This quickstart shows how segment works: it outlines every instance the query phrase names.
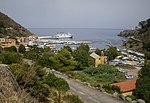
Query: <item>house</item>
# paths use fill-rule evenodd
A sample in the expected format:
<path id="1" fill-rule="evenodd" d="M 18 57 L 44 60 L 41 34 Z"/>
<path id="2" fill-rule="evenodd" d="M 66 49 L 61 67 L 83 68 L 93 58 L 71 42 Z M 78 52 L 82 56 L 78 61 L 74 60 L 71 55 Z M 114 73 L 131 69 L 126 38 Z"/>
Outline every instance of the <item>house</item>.
<path id="1" fill-rule="evenodd" d="M 17 41 L 18 45 L 23 44 L 25 46 L 27 46 L 27 37 L 17 37 Z"/>
<path id="2" fill-rule="evenodd" d="M 120 90 L 124 96 L 131 95 L 133 94 L 131 93 L 135 90 L 136 84 L 136 80 L 127 80 L 129 81 L 121 82 L 112 84 L 110 85 L 114 86 L 112 85 L 117 86 L 121 89 Z"/>
<path id="3" fill-rule="evenodd" d="M 105 60 L 104 59 L 104 55 L 103 50 L 100 56 L 94 52 L 90 54 L 90 56 L 93 60 L 94 62 L 93 63 L 95 64 L 92 64 L 96 67 L 100 64 L 104 64 Z"/>
<path id="4" fill-rule="evenodd" d="M 16 46 L 16 40 L 14 39 L 10 39 L 0 38 L 0 45 L 2 48 L 7 47 Z"/>

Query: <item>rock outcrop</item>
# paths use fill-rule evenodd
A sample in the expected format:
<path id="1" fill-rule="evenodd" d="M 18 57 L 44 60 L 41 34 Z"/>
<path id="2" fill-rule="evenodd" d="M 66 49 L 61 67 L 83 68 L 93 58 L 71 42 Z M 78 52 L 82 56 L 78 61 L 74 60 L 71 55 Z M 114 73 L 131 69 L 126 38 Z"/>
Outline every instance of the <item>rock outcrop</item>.
<path id="1" fill-rule="evenodd" d="M 123 37 L 128 37 L 135 36 L 139 34 L 139 31 L 137 30 L 125 30 L 123 31 L 122 31 L 117 35 Z"/>
<path id="2" fill-rule="evenodd" d="M 142 25 L 145 25 L 140 28 L 137 28 L 133 30 L 125 30 L 121 32 L 120 31 L 120 35 L 119 33 L 118 36 L 125 37 L 127 37 L 126 41 L 124 42 L 122 46 L 126 48 L 126 49 L 135 50 L 133 51 L 143 52 L 144 50 L 145 43 L 147 45 L 149 45 L 150 43 L 150 19 L 149 19 L 144 22 L 148 22 L 147 23 Z"/>
<path id="3" fill-rule="evenodd" d="M 8 66 L 4 65 L 5 64 L 0 64 L 0 102 L 2 103 L 6 103 L 13 102 L 11 103 L 18 101 L 18 99 L 17 101 L 19 95 L 18 94 L 20 90 L 20 88 L 13 75 L 8 69 Z"/>
<path id="4" fill-rule="evenodd" d="M 38 101 L 37 100 L 33 98 L 23 90 L 21 90 L 14 76 L 11 72 L 10 70 L 9 72 L 9 68 L 8 66 L 4 64 L 0 64 L 0 103 L 38 103 Z"/>

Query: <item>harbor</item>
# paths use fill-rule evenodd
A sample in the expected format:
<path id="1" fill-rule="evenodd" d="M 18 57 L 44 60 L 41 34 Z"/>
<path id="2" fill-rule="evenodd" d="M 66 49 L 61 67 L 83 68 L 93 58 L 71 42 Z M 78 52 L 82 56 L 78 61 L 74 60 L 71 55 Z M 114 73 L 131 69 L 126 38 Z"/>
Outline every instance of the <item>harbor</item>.
<path id="1" fill-rule="evenodd" d="M 41 36 L 43 37 L 38 37 L 37 41 L 40 42 L 46 43 L 57 44 L 62 44 L 73 45 L 86 44 L 90 44 L 93 42 L 84 40 L 81 41 L 81 40 L 65 39 L 58 39 L 54 37 L 50 36 Z"/>
<path id="2" fill-rule="evenodd" d="M 57 34 L 53 36 L 38 36 L 37 39 L 31 40 L 28 41 L 28 45 L 31 46 L 36 45 L 41 48 L 46 48 L 46 47 L 50 48 L 55 51 L 61 50 L 60 49 L 64 46 L 68 45 L 73 49 L 74 49 L 79 45 L 84 44 L 88 44 L 86 45 L 91 44 L 92 44 L 92 42 L 88 40 L 74 40 L 73 38 L 73 34 L 69 33 L 60 33 L 58 34 Z M 91 47 L 92 49 L 95 47 Z"/>
<path id="3" fill-rule="evenodd" d="M 116 35 L 122 30 L 116 30 L 106 29 L 108 30 L 103 29 L 91 28 L 93 29 L 89 28 L 29 28 L 31 31 L 37 35 L 39 39 L 45 40 L 47 40 L 47 38 L 51 40 L 51 41 L 55 41 L 56 40 L 61 41 L 62 39 L 62 38 L 60 39 L 54 38 L 54 35 L 61 33 L 61 32 L 66 33 L 70 32 L 73 36 L 72 38 L 63 38 L 63 40 L 74 41 L 87 41 L 92 43 L 88 44 L 93 47 L 99 48 L 102 49 L 108 48 L 107 44 L 109 44 L 106 42 L 110 42 L 113 46 L 119 47 L 122 43 L 122 40 L 125 39 Z M 56 44 L 59 45 L 64 45 L 64 44 Z M 73 45 L 74 44 L 70 45 L 73 46 Z M 65 44 L 65 46 L 66 45 L 68 44 Z M 75 46 L 77 46 L 76 44 Z M 45 38 L 46 36 L 46 39 Z"/>

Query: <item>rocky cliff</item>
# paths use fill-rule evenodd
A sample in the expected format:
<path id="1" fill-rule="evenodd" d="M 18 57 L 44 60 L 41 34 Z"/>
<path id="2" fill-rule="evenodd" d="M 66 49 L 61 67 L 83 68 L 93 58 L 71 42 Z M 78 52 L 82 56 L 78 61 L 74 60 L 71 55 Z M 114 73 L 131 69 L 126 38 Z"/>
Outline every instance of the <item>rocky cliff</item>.
<path id="1" fill-rule="evenodd" d="M 10 72 L 12 71 L 9 71 L 9 67 L 7 65 L 1 64 L 0 65 L 0 103 L 37 103 L 39 102 L 35 99 L 31 97 L 30 96 L 30 95 L 25 92 L 26 91 L 21 90 L 16 80 L 15 79 L 14 75 Z"/>
<path id="2" fill-rule="evenodd" d="M 143 47 L 144 45 L 149 43 L 150 41 L 150 19 L 146 19 L 148 20 L 140 22 L 139 23 L 141 27 L 133 30 L 125 30 L 121 32 L 120 31 L 120 35 L 119 33 L 118 36 L 127 37 L 127 39 L 123 44 L 122 46 L 128 49 L 130 49 L 136 51 L 142 52 L 144 51 Z"/>
<path id="3" fill-rule="evenodd" d="M 23 27 L 21 25 L 17 23 L 9 17 L 6 15 L 0 12 L 0 38 L 3 37 L 9 36 L 11 38 L 15 38 L 16 36 L 21 37 L 22 36 L 27 37 L 25 36 L 35 35 L 33 34 L 29 31 Z"/>
<path id="4" fill-rule="evenodd" d="M 123 37 L 127 37 L 134 36 L 139 34 L 139 30 L 126 30 L 122 31 L 117 35 Z"/>

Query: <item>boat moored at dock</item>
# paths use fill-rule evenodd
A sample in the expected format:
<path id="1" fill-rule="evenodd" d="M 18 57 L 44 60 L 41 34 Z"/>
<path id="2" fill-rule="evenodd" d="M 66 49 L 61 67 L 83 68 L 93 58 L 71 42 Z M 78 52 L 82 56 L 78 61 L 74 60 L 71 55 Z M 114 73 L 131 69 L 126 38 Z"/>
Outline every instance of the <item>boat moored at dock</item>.
<path id="1" fill-rule="evenodd" d="M 53 37 L 58 39 L 69 38 L 73 38 L 73 35 L 72 34 L 68 32 L 69 33 L 58 33 Z"/>

